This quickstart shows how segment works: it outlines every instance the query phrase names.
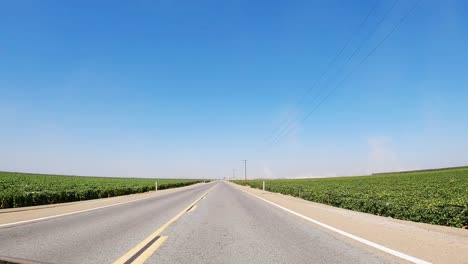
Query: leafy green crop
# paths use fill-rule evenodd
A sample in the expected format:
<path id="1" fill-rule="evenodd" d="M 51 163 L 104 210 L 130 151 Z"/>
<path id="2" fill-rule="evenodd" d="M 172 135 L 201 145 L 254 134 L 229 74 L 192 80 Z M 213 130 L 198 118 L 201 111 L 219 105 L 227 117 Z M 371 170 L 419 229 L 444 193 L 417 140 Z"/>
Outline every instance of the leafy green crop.
<path id="1" fill-rule="evenodd" d="M 419 222 L 457 227 L 468 226 L 468 168 L 451 169 L 416 172 L 382 174 L 369 176 L 311 179 L 277 180 L 266 180 L 266 190 L 294 196 L 311 201 L 328 204 L 334 206 L 372 214 Z M 263 180 L 250 180 L 248 181 L 233 181 L 238 184 L 245 185 L 261 189 Z"/>
<path id="2" fill-rule="evenodd" d="M 155 181 L 158 181 L 158 189 L 165 189 L 185 186 L 201 182 L 201 180 L 167 179 L 122 178 L 91 177 L 73 176 L 50 175 L 4 172 L 0 172 L 0 208 L 10 208 L 28 206 L 68 202 L 101 198 L 145 192 L 155 189 Z"/>

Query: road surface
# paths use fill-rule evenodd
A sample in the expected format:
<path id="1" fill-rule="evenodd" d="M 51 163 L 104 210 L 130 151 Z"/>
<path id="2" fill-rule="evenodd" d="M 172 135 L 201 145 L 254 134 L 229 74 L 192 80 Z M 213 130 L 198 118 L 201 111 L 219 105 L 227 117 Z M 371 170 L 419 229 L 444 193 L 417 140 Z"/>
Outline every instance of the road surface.
<path id="1" fill-rule="evenodd" d="M 0 256 L 28 260 L 34 263 L 133 263 L 212 263 L 391 263 L 395 260 L 382 253 L 348 241 L 330 233 L 311 223 L 302 220 L 288 213 L 246 193 L 225 182 L 219 181 L 147 199 L 101 209 L 49 219 L 43 221 L 0 227 Z"/>

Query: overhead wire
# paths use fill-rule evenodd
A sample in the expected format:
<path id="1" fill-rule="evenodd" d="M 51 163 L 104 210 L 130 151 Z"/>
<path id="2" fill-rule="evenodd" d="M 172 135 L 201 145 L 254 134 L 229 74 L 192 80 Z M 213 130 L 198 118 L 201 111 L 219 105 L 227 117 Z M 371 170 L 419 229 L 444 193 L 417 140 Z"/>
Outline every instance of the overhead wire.
<path id="1" fill-rule="evenodd" d="M 348 39 L 338 52 L 332 58 L 316 80 L 314 82 L 312 86 L 306 90 L 304 94 L 300 98 L 295 105 L 296 107 L 300 107 L 304 101 L 313 90 L 321 81 L 330 70 L 334 64 L 349 45 L 355 36 L 361 29 L 375 10 L 377 9 L 378 5 L 378 0 L 373 7 L 367 14 L 364 18 L 353 31 Z M 290 117 L 294 115 L 294 109 L 287 114 L 286 120 L 289 120 L 286 125 L 289 125 Z M 282 126 L 281 126 L 274 130 L 280 130 Z M 273 132 L 274 137 L 277 133 Z"/>
<path id="2" fill-rule="evenodd" d="M 391 6 L 384 14 L 378 22 L 373 30 L 368 33 L 366 37 L 362 40 L 358 46 L 342 65 L 338 71 L 339 73 L 343 72 L 346 67 L 351 60 L 359 53 L 364 46 L 366 42 L 370 40 L 378 30 L 381 24 L 386 20 L 388 16 L 393 10 L 399 2 L 401 0 L 395 0 Z M 300 119 L 299 118 L 295 118 L 288 123 L 274 139 L 271 143 L 270 147 L 278 143 L 280 139 L 289 134 L 290 128 L 297 125 Z M 320 96 L 324 91 L 322 88 L 312 99 L 311 104 L 315 103 L 315 102 Z"/>
<path id="3" fill-rule="evenodd" d="M 324 97 L 322 99 L 312 110 L 293 127 L 288 129 L 282 137 L 286 136 L 291 132 L 300 125 L 304 123 L 319 107 L 334 94 L 338 88 L 342 86 L 345 81 L 362 65 L 363 65 L 368 58 L 386 41 L 417 7 L 422 0 L 417 0 L 405 15 L 400 19 L 383 39 L 363 58 L 345 77 L 341 79 L 339 83 L 330 90 L 328 94 Z"/>

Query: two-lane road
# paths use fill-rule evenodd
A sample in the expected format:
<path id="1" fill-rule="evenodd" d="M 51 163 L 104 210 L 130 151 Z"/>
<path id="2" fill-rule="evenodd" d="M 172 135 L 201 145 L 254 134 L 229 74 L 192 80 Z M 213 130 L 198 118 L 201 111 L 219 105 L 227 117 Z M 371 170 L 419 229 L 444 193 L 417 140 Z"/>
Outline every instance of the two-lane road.
<path id="1" fill-rule="evenodd" d="M 390 263 L 389 261 L 359 247 L 353 246 L 308 223 L 300 220 L 281 210 L 238 190 L 229 184 L 221 182 L 213 189 L 194 211 L 188 213 L 163 234 L 170 237 L 153 256 L 149 259 L 148 263 Z"/>
<path id="2" fill-rule="evenodd" d="M 45 221 L 0 228 L 0 256 L 5 256 L 50 263 L 111 263 L 119 259 L 140 244 L 139 255 L 147 255 L 146 263 L 388 263 L 392 262 L 384 255 L 349 242 L 289 214 L 241 191 L 226 182 L 216 182 L 148 199 L 102 209 L 55 218 Z M 207 192 L 207 195 L 186 212 L 187 207 Z M 161 236 L 160 245 L 152 244 Z M 152 242 L 144 246 L 145 239 Z M 151 234 L 158 235 L 151 240 Z M 135 257 L 125 262 L 130 263 Z"/>

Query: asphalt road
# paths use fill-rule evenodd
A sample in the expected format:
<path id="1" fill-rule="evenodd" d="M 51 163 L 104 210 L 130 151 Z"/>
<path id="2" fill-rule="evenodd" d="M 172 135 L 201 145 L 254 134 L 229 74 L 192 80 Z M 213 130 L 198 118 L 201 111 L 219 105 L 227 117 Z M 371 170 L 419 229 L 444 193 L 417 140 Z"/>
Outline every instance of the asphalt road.
<path id="1" fill-rule="evenodd" d="M 0 229 L 0 255 L 48 263 L 112 263 L 138 244 L 179 213 L 180 218 L 161 232 L 160 236 L 168 237 L 155 252 L 147 259 L 145 263 L 391 263 L 383 255 L 342 239 L 247 194 L 224 182 L 217 182 L 148 199 L 98 210 Z M 200 200 L 193 209 L 180 215 L 180 213 L 210 189 L 204 200 Z"/>
<path id="2" fill-rule="evenodd" d="M 48 220 L 39 222 L 4 228 L 0 228 L 0 256 L 12 257 L 48 263 L 111 263 L 168 221 L 210 188 L 214 184 L 207 184 L 195 188 L 172 193 L 148 199 L 125 204 Z"/>

